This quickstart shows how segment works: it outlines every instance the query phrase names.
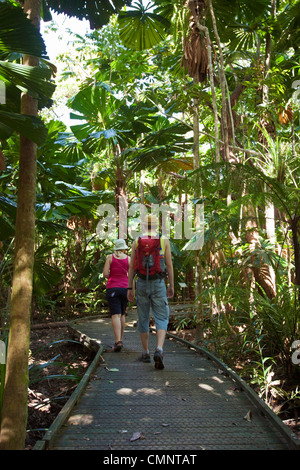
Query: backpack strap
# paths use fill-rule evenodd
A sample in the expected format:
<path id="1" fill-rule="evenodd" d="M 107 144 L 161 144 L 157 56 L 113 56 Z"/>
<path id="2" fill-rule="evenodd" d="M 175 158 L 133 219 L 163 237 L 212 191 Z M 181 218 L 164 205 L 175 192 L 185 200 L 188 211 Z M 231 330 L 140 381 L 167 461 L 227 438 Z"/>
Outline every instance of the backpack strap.
<path id="1" fill-rule="evenodd" d="M 164 240 L 163 236 L 160 235 L 161 248 L 163 252 L 164 254 L 165 252 L 165 238 Z"/>

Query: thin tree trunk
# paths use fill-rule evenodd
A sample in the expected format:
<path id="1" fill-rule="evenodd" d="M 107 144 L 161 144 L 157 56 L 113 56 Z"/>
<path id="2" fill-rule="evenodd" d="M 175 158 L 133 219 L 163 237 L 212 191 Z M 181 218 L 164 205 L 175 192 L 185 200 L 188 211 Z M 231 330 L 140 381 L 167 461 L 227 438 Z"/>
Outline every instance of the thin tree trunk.
<path id="1" fill-rule="evenodd" d="M 72 280 L 72 262 L 71 249 L 69 244 L 68 243 L 67 249 L 65 253 L 65 265 L 64 282 L 65 308 L 66 312 L 70 310 L 72 303 L 72 286 L 71 288 Z"/>
<path id="2" fill-rule="evenodd" d="M 213 25 L 216 40 L 218 45 L 220 58 L 220 80 L 222 99 L 222 113 L 221 126 L 223 130 L 224 150 L 224 157 L 225 161 L 229 161 L 229 144 L 228 121 L 228 113 L 227 108 L 231 104 L 227 102 L 226 95 L 226 81 L 223 56 L 222 47 L 217 28 L 212 2 L 211 0 L 208 0 L 209 7 Z"/>
<path id="3" fill-rule="evenodd" d="M 197 97 L 194 101 L 193 112 L 193 131 L 194 137 L 193 148 L 193 152 L 194 170 L 198 170 L 200 167 L 199 142 L 199 100 Z M 201 268 L 200 261 L 200 255 L 199 250 L 195 250 L 195 296 L 196 298 L 200 295 L 202 288 Z M 200 193 L 201 183 L 199 177 L 199 173 L 196 173 L 194 190 L 194 197 L 196 201 L 200 197 Z M 200 222 L 199 215 L 196 210 L 196 204 L 195 207 L 195 221 L 194 223 L 196 228 L 200 227 Z"/>
<path id="4" fill-rule="evenodd" d="M 294 284 L 298 286 L 300 286 L 300 247 L 298 235 L 298 227 L 299 217 L 294 217 L 290 222 L 290 228 L 291 226 L 294 253 L 295 275 Z"/>
<path id="5" fill-rule="evenodd" d="M 140 173 L 140 179 L 139 192 L 141 204 L 144 204 L 145 197 L 144 192 L 145 173 L 144 170 L 141 170 Z"/>
<path id="6" fill-rule="evenodd" d="M 270 202 L 267 202 L 265 208 L 266 232 L 267 238 L 275 248 L 276 239 L 275 224 L 275 211 L 274 204 Z M 269 75 L 271 58 L 272 50 L 272 44 L 271 35 L 268 30 L 266 37 L 265 63 L 264 78 L 267 79 Z M 276 293 L 276 277 L 275 272 L 272 266 L 265 266 L 264 271 L 266 275 L 272 283 L 272 288 L 268 290 L 271 294 Z M 265 106 L 267 106 L 269 101 L 269 88 L 265 83 L 263 86 L 262 101 Z M 276 0 L 272 0 L 272 16 L 275 17 L 276 13 Z"/>
<path id="7" fill-rule="evenodd" d="M 195 14 L 195 19 L 197 28 L 205 34 L 207 41 L 208 68 L 209 74 L 210 85 L 212 96 L 212 104 L 214 116 L 214 125 L 215 133 L 214 138 L 215 142 L 216 162 L 220 162 L 220 151 L 219 128 L 219 124 L 218 113 L 217 109 L 216 96 L 214 84 L 213 68 L 212 57 L 211 46 L 211 42 L 208 28 L 202 25 L 201 24 Z"/>
<path id="8" fill-rule="evenodd" d="M 4 393 L 0 440 L 0 450 L 20 450 L 24 449 L 26 435 L 27 413 L 28 379 L 28 358 L 30 338 L 30 325 L 34 255 L 35 223 L 36 179 L 36 144 L 21 136 L 20 143 L 19 177 L 18 192 L 18 205 L 16 219 L 14 273 L 12 284 L 12 289 L 10 319 L 10 330 L 8 348 L 5 386 Z M 39 29 L 41 9 L 41 0 L 25 0 L 23 9 L 38 29 Z M 38 104 L 31 96 L 24 94 L 21 101 L 21 113 L 37 116 Z M 38 58 L 24 55 L 23 63 L 32 66 L 39 66 Z"/>
<path id="9" fill-rule="evenodd" d="M 115 191 L 116 205 L 116 209 L 118 216 L 119 224 L 118 233 L 118 237 L 123 239 L 127 239 L 127 220 L 128 204 L 126 192 L 126 182 L 124 174 L 122 167 L 118 165 L 115 171 L 116 177 L 116 187 Z"/>

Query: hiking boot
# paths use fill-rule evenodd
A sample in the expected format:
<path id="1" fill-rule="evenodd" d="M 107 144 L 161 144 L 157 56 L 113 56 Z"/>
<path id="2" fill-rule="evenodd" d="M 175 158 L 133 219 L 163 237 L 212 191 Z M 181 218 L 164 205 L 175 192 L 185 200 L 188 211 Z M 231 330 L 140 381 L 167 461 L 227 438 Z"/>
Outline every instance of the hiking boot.
<path id="1" fill-rule="evenodd" d="M 155 368 L 158 369 L 162 369 L 164 368 L 163 359 L 163 354 L 160 350 L 156 350 L 153 357 L 155 364 Z"/>
<path id="2" fill-rule="evenodd" d="M 142 354 L 138 359 L 140 361 L 145 363 L 149 363 L 151 362 L 150 355 L 151 354 L 143 353 Z"/>

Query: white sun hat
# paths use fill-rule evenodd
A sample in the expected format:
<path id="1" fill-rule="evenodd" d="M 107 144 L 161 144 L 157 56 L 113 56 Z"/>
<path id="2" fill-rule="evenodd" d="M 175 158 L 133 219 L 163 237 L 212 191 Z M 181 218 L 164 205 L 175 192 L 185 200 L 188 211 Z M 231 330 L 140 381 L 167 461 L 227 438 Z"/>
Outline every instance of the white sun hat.
<path id="1" fill-rule="evenodd" d="M 128 248 L 124 240 L 123 239 L 119 239 L 115 241 L 114 251 L 120 250 L 124 250 L 128 249 Z"/>

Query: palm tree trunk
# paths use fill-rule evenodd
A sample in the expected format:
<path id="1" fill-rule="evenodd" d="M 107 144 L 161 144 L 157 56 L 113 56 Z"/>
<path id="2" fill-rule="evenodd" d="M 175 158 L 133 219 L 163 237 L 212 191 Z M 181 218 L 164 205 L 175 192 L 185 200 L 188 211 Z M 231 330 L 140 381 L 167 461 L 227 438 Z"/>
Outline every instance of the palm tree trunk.
<path id="1" fill-rule="evenodd" d="M 32 293 L 32 285 L 34 257 L 35 223 L 36 177 L 36 144 L 21 136 L 20 141 L 20 151 L 18 197 L 18 203 L 15 232 L 15 250 L 14 271 L 12 285 L 10 320 L 10 329 L 7 358 L 5 387 L 4 392 L 0 439 L 0 450 L 20 450 L 24 449 L 26 433 L 27 415 L 28 373 L 28 358 L 30 338 L 30 324 Z M 24 10 L 35 25 L 39 29 L 41 9 L 41 0 L 24 0 Z M 21 102 L 21 113 L 37 116 L 38 102 L 29 95 L 23 94 Z M 37 58 L 24 55 L 23 61 L 25 65 L 35 66 L 39 65 Z"/>

